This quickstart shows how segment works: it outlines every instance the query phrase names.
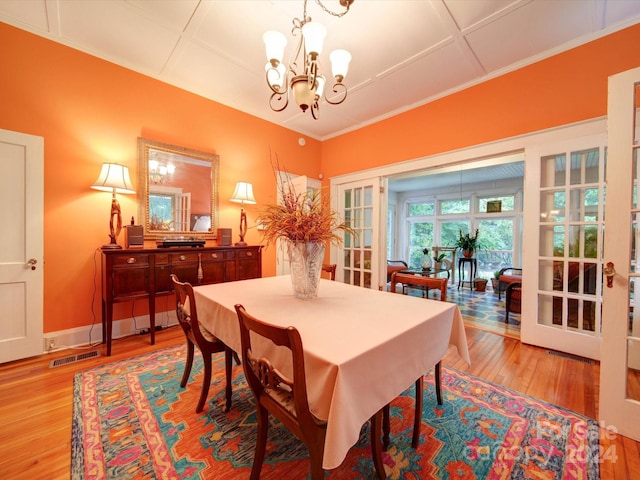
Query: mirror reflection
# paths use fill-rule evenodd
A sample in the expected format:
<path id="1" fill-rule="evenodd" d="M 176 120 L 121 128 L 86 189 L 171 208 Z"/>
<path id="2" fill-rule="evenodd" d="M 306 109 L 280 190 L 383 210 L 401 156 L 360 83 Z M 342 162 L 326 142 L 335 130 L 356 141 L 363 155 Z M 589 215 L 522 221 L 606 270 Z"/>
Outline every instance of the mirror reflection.
<path id="1" fill-rule="evenodd" d="M 166 144 L 146 139 L 138 138 L 139 180 L 139 217 L 144 226 L 145 239 L 175 236 L 213 237 L 217 227 L 217 186 L 219 155 Z"/>

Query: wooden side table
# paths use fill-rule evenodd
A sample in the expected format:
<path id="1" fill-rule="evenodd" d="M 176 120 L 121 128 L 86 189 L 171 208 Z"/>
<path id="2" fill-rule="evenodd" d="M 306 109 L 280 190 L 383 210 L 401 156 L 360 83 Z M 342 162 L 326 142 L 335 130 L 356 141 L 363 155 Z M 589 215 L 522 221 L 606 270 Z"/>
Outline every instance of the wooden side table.
<path id="1" fill-rule="evenodd" d="M 475 257 L 468 258 L 466 257 L 462 257 L 458 259 L 458 290 L 462 285 L 463 289 L 465 283 L 469 283 L 470 289 L 473 290 L 474 280 L 476 274 L 477 268 L 477 261 Z M 466 267 L 467 263 L 469 266 L 469 271 L 470 277 L 468 280 L 466 277 Z"/>

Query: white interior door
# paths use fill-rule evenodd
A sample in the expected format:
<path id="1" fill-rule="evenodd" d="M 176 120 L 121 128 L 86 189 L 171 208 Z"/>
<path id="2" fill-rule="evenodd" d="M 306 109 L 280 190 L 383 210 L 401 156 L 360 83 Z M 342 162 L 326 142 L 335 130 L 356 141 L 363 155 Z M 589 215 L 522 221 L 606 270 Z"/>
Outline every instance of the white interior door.
<path id="1" fill-rule="evenodd" d="M 604 259 L 612 268 L 611 284 L 604 287 L 602 356 L 600 374 L 599 419 L 625 436 L 640 440 L 640 316 L 639 299 L 635 294 L 635 288 L 640 288 L 640 201 L 638 197 L 638 182 L 640 175 L 640 67 L 609 77 L 608 118 L 608 163 L 606 223 L 607 234 L 605 238 Z"/>
<path id="2" fill-rule="evenodd" d="M 521 338 L 522 342 L 593 359 L 600 359 L 602 288 L 602 266 L 601 257 L 604 227 L 605 135 L 595 135 L 553 144 L 540 146 L 526 166 L 525 176 L 526 186 L 524 208 L 526 220 L 523 227 L 523 285 Z"/>
<path id="3" fill-rule="evenodd" d="M 282 188 L 281 182 L 284 181 L 289 182 L 295 192 L 304 192 L 313 193 L 320 190 L 321 186 L 321 182 L 319 180 L 311 179 L 306 176 L 294 176 L 283 172 L 279 172 L 278 176 L 278 203 L 280 204 L 282 200 L 281 196 Z M 289 261 L 287 252 L 283 245 L 283 241 L 277 238 L 276 243 L 276 248 L 277 252 L 276 257 L 276 275 L 288 275 L 290 271 Z"/>
<path id="4" fill-rule="evenodd" d="M 43 138 L 4 130 L 0 130 L 0 220 L 2 227 L 0 238 L 0 309 L 2 313 L 0 324 L 0 363 L 41 354 L 44 348 L 43 339 Z"/>

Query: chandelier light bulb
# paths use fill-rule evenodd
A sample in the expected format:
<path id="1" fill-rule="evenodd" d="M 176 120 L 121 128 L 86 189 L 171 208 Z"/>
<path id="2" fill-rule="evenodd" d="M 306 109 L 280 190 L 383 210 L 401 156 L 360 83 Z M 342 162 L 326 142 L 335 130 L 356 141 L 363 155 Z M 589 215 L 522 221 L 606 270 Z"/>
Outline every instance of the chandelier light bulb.
<path id="1" fill-rule="evenodd" d="M 337 82 L 341 82 L 347 76 L 349 64 L 352 58 L 351 54 L 347 50 L 339 49 L 331 52 L 330 57 L 332 68 L 332 73 Z"/>
<path id="2" fill-rule="evenodd" d="M 263 40 L 265 44 L 267 60 L 271 65 L 275 67 L 280 63 L 281 63 L 284 55 L 284 50 L 286 46 L 287 42 L 285 35 L 277 31 L 266 31 L 263 36 Z"/>
<path id="3" fill-rule="evenodd" d="M 149 160 L 149 168 L 151 172 L 153 172 L 157 171 L 159 164 L 160 163 L 156 160 Z"/>
<path id="4" fill-rule="evenodd" d="M 166 168 L 167 168 L 167 172 L 168 174 L 172 174 L 174 173 L 176 168 L 175 165 L 171 164 L 168 164 Z"/>
<path id="5" fill-rule="evenodd" d="M 326 34 L 326 29 L 321 23 L 311 21 L 306 23 L 302 27 L 302 32 L 304 39 L 306 52 L 313 58 L 322 53 L 323 45 Z"/>

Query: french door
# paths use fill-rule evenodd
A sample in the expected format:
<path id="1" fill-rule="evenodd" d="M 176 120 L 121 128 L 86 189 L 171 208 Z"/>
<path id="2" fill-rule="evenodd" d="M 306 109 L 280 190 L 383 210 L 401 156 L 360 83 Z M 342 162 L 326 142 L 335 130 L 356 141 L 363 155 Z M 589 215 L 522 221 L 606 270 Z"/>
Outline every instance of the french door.
<path id="1" fill-rule="evenodd" d="M 524 238 L 523 319 L 521 327 L 522 342 L 594 359 L 600 359 L 602 311 L 602 266 L 601 257 L 604 230 L 605 168 L 605 135 L 595 135 L 559 143 L 540 146 L 536 156 L 538 161 L 527 162 L 525 213 Z"/>
<path id="2" fill-rule="evenodd" d="M 338 205 L 337 210 L 345 221 L 355 230 L 355 236 L 345 235 L 343 245 L 339 250 L 341 257 L 337 261 L 339 275 L 338 279 L 343 282 L 368 288 L 379 288 L 379 270 L 378 266 L 381 249 L 380 238 L 381 227 L 380 216 L 380 178 L 375 178 L 338 185 Z"/>
<path id="3" fill-rule="evenodd" d="M 604 247 L 605 272 L 607 280 L 604 288 L 602 353 L 600 375 L 599 418 L 607 426 L 625 436 L 640 440 L 640 316 L 639 299 L 635 294 L 636 285 L 640 285 L 640 201 L 638 197 L 638 186 L 640 175 L 640 67 L 609 77 L 608 118 L 608 163 L 606 223 L 607 232 Z"/>

